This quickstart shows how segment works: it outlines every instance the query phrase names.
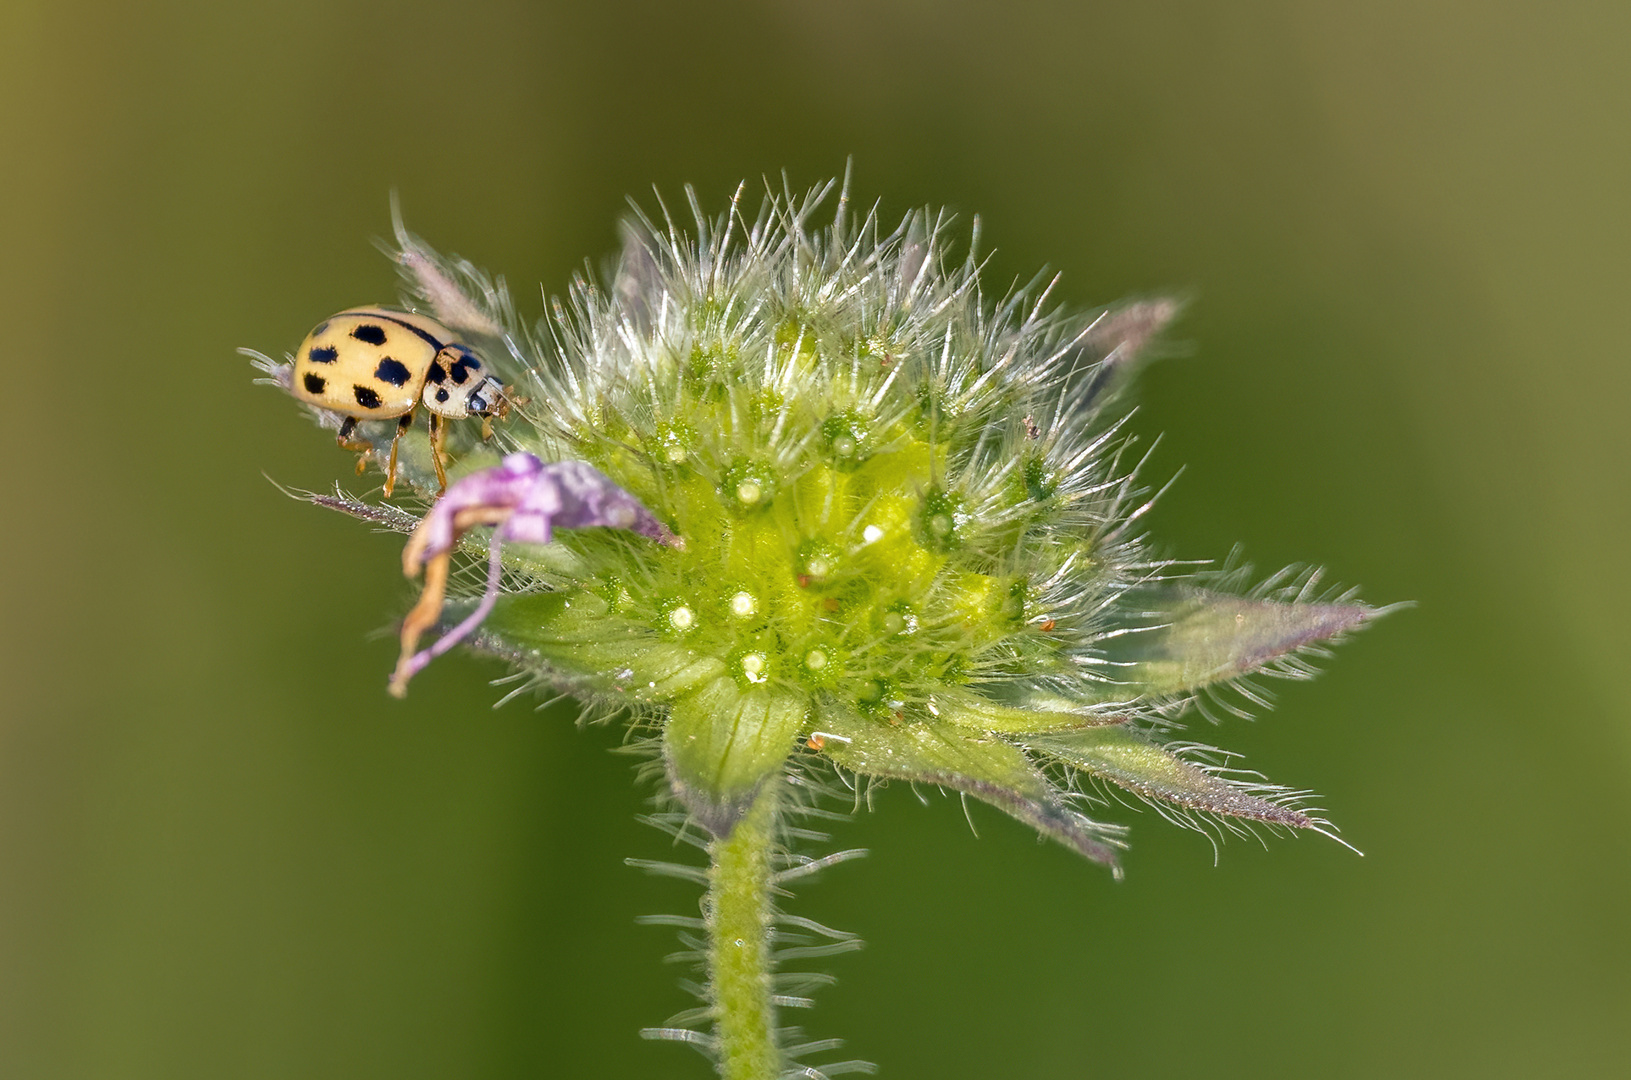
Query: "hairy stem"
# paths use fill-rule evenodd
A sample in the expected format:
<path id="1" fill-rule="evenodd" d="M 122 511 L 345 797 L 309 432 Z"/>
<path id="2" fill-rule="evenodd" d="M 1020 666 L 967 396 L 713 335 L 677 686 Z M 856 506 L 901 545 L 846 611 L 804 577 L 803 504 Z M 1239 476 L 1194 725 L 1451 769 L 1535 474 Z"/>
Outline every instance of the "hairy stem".
<path id="1" fill-rule="evenodd" d="M 705 910 L 708 939 L 707 964 L 714 1018 L 718 1070 L 723 1080 L 775 1080 L 781 1073 L 782 1056 L 776 1042 L 775 1011 L 772 1001 L 771 942 L 773 911 L 770 894 L 775 825 L 781 786 L 773 780 L 764 783 L 752 807 L 727 837 L 710 842 L 709 886 Z"/>

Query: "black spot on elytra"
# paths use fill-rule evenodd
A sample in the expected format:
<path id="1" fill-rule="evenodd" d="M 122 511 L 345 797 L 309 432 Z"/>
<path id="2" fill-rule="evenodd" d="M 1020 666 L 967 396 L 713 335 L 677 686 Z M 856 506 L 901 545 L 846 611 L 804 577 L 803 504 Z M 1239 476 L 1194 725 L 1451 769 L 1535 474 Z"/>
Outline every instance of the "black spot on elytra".
<path id="1" fill-rule="evenodd" d="M 469 379 L 472 366 L 480 367 L 468 358 L 462 358 L 450 365 L 449 372 L 455 385 L 464 385 Z"/>
<path id="2" fill-rule="evenodd" d="M 384 319 L 407 330 L 427 343 L 436 351 L 440 352 L 444 347 L 444 343 L 420 327 L 399 317 L 386 313 L 375 312 L 370 314 Z"/>
<path id="3" fill-rule="evenodd" d="M 315 337 L 319 336 L 327 330 L 330 324 L 330 321 L 324 321 L 311 331 L 309 337 Z"/>
<path id="4" fill-rule="evenodd" d="M 359 385 L 353 385 L 353 391 L 354 397 L 358 405 L 370 409 L 377 409 L 381 403 L 380 395 L 371 388 Z"/>
<path id="5" fill-rule="evenodd" d="M 433 384 L 439 385 L 445 381 L 447 373 L 443 366 L 439 363 L 433 363 L 427 372 L 427 381 Z"/>
<path id="6" fill-rule="evenodd" d="M 319 395 L 323 393 L 326 385 L 326 380 L 317 374 L 308 372 L 304 375 L 303 382 L 304 387 L 307 392 L 313 395 Z"/>
<path id="7" fill-rule="evenodd" d="M 394 386 L 404 386 L 410 377 L 409 369 L 399 361 L 389 356 L 380 360 L 373 375 L 380 380 Z"/>
<path id="8" fill-rule="evenodd" d="M 356 339 L 375 346 L 383 345 L 386 340 L 386 332 L 383 327 L 375 324 L 363 324 L 352 329 L 351 336 Z"/>
<path id="9" fill-rule="evenodd" d="M 308 359 L 313 362 L 326 364 L 335 362 L 338 354 L 336 349 L 331 347 L 313 347 L 308 354 Z"/>
<path id="10" fill-rule="evenodd" d="M 435 398 L 438 403 L 444 403 L 448 401 L 449 397 L 449 392 L 445 388 L 436 390 Z"/>

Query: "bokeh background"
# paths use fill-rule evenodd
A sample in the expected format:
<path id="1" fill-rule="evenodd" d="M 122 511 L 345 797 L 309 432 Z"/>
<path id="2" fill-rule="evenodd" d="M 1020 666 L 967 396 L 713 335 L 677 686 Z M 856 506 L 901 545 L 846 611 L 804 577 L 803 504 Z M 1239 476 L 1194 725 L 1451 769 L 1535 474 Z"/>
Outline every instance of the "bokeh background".
<path id="1" fill-rule="evenodd" d="M 331 310 L 393 295 L 393 268 L 375 251 L 394 187 L 416 232 L 509 278 L 526 308 L 613 249 L 625 198 L 694 185 L 715 211 L 740 179 L 809 186 L 855 162 L 855 191 L 893 216 L 928 202 L 983 215 L 995 287 L 1049 264 L 1077 305 L 1174 290 L 1194 300 L 1176 334 L 1184 353 L 1149 373 L 1135 426 L 1160 443 L 1153 475 L 1185 471 L 1151 523 L 1174 555 L 1223 556 L 1237 541 L 1261 568 L 1313 560 L 1375 602 L 1418 601 L 1345 646 L 1319 682 L 1283 686 L 1277 712 L 1207 733 L 1277 781 L 1316 788 L 1363 859 L 1318 837 L 1223 847 L 1137 813 L 1124 884 L 979 808 L 973 837 L 955 801 L 894 788 L 834 840 L 874 853 L 804 888 L 798 911 L 866 936 L 806 1024 L 899 1077 L 1625 1077 L 1631 1067 L 1631 682 L 1625 678 L 1631 593 L 1631 207 L 1631 8 L 1622 3 L 1403 2 L 615 3 L 153 3 L 8 0 L 0 8 L 0 324 L 6 329 L 0 580 L 0 1076 L 24 1078 L 704 1077 L 702 1058 L 634 1035 L 682 1007 L 669 930 L 636 927 L 639 913 L 694 911 L 695 892 L 622 865 L 667 854 L 612 730 L 576 730 L 570 708 L 488 710 L 496 667 L 467 657 L 439 665 L 405 703 L 385 697 L 390 624 L 412 593 L 398 571 L 399 541 L 283 498 L 266 478 L 312 488 L 349 476 L 349 460 L 252 375 L 236 346 L 282 353 Z"/>

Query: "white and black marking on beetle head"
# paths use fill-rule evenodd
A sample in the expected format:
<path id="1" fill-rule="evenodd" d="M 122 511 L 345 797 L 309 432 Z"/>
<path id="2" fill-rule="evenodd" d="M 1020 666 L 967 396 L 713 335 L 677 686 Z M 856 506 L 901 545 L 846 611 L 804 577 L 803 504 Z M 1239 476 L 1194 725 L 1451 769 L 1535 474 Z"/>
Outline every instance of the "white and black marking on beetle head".
<path id="1" fill-rule="evenodd" d="M 471 413 L 483 414 L 491 412 L 503 393 L 503 384 L 493 377 L 489 376 L 483 378 L 469 393 L 467 400 L 467 407 Z"/>
<path id="2" fill-rule="evenodd" d="M 477 371 L 481 368 L 481 364 L 472 356 L 465 354 L 451 364 L 448 371 L 456 385 L 462 385 L 468 381 L 472 372 Z"/>

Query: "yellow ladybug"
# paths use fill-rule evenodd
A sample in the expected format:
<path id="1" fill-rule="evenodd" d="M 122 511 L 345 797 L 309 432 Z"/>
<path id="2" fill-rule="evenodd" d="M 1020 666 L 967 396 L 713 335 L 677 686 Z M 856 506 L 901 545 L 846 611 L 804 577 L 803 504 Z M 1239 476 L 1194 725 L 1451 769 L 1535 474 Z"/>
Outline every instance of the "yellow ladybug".
<path id="1" fill-rule="evenodd" d="M 434 466 L 440 490 L 447 488 L 443 463 L 444 419 L 459 419 L 474 414 L 485 417 L 483 437 L 490 435 L 490 417 L 503 415 L 509 409 L 502 382 L 484 372 L 483 364 L 471 349 L 454 341 L 450 331 L 427 316 L 375 307 L 348 309 L 325 320 L 308 334 L 295 356 L 290 389 L 297 399 L 344 416 L 336 441 L 343 449 L 372 453 L 373 444 L 353 437 L 358 421 L 400 418 L 391 443 L 384 493 L 389 498 L 394 486 L 398 438 L 409 428 L 420 404 L 427 408 Z M 359 473 L 365 466 L 366 456 L 358 462 Z"/>

